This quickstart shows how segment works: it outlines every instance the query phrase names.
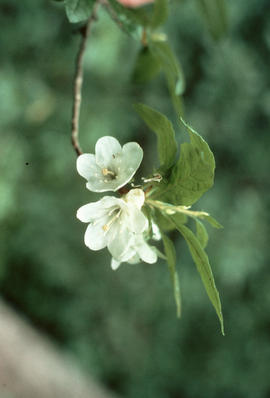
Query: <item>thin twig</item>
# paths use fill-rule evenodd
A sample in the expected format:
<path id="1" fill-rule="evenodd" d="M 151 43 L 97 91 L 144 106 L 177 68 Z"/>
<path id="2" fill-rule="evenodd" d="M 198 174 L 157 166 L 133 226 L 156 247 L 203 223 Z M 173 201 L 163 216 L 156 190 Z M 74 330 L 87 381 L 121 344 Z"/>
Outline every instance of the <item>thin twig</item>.
<path id="1" fill-rule="evenodd" d="M 97 19 L 97 11 L 99 4 L 103 1 L 97 0 L 93 7 L 92 13 L 88 20 L 86 24 L 80 31 L 82 36 L 80 45 L 76 60 L 75 67 L 75 73 L 73 91 L 73 99 L 72 116 L 71 137 L 71 141 L 75 151 L 78 156 L 83 153 L 80 146 L 78 137 L 79 135 L 79 121 L 81 101 L 82 96 L 81 94 L 83 79 L 83 57 L 85 52 L 87 39 L 89 36 L 92 23 Z"/>

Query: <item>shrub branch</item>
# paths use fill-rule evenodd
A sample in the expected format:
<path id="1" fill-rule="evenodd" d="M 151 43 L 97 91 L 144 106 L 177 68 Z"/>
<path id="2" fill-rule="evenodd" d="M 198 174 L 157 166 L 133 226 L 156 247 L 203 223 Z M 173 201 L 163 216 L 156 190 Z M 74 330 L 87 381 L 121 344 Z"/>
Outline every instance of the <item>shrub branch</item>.
<path id="1" fill-rule="evenodd" d="M 81 95 L 83 80 L 83 59 L 86 48 L 87 40 L 90 35 L 91 29 L 93 22 L 97 20 L 97 10 L 102 0 L 97 0 L 93 7 L 92 13 L 87 22 L 80 30 L 81 36 L 81 40 L 75 64 L 75 72 L 73 90 L 73 102 L 72 111 L 71 134 L 71 139 L 72 145 L 78 157 L 83 153 L 79 143 L 79 120 L 82 95 Z"/>

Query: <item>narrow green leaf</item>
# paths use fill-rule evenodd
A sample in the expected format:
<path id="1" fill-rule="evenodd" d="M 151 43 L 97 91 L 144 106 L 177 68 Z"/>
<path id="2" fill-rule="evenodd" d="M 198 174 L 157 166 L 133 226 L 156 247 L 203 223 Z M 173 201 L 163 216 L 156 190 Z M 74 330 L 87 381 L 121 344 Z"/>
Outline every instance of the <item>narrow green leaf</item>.
<path id="1" fill-rule="evenodd" d="M 207 246 L 208 240 L 208 234 L 206 229 L 204 225 L 197 219 L 196 220 L 196 234 L 197 238 L 201 245 L 203 249 Z"/>
<path id="2" fill-rule="evenodd" d="M 65 0 L 66 13 L 68 18 L 71 23 L 77 23 L 86 20 L 90 17 L 94 1 L 92 0 Z"/>
<path id="3" fill-rule="evenodd" d="M 164 255 L 159 249 L 158 250 L 156 246 L 155 249 L 156 254 L 157 252 L 158 257 L 166 261 L 167 259 L 166 255 Z"/>
<path id="4" fill-rule="evenodd" d="M 182 224 L 175 223 L 176 227 L 183 236 L 187 243 L 192 257 L 195 263 L 204 285 L 209 298 L 213 305 L 219 318 L 221 327 L 222 334 L 224 335 L 224 325 L 221 304 L 219 294 L 217 289 L 215 283 L 208 257 L 198 240 L 191 230 Z M 174 220 L 172 216 L 170 220 Z"/>
<path id="5" fill-rule="evenodd" d="M 110 7 L 112 7 L 114 12 L 113 13 L 109 12 L 110 8 L 106 8 L 109 14 L 112 19 L 120 29 L 137 40 L 141 41 L 143 28 L 147 27 L 149 25 L 150 21 L 148 14 L 143 7 L 137 8 L 129 8 L 124 6 L 115 0 L 110 0 Z"/>
<path id="6" fill-rule="evenodd" d="M 138 54 L 133 74 L 132 79 L 135 83 L 142 83 L 146 82 L 150 80 L 157 75 L 160 70 L 160 65 L 157 61 L 153 56 L 148 47 L 143 47 Z"/>
<path id="7" fill-rule="evenodd" d="M 223 228 L 223 226 L 216 220 L 215 219 L 215 218 L 209 215 L 204 215 L 200 216 L 200 218 L 205 220 L 213 227 L 219 229 Z"/>
<path id="8" fill-rule="evenodd" d="M 174 224 L 169 220 L 157 209 L 155 209 L 155 220 L 158 226 L 161 231 L 170 231 L 176 228 Z"/>
<path id="9" fill-rule="evenodd" d="M 155 0 L 154 7 L 153 15 L 150 23 L 150 27 L 153 29 L 155 29 L 161 25 L 163 25 L 166 21 L 168 17 L 169 8 L 168 5 L 168 0 Z"/>
<path id="10" fill-rule="evenodd" d="M 158 140 L 158 150 L 159 158 L 161 165 L 167 168 L 171 167 L 174 163 L 177 150 L 177 146 L 175 138 L 175 134 L 174 129 L 171 122 L 167 118 L 167 117 L 159 112 L 148 106 L 143 104 L 135 104 L 134 107 L 137 112 L 151 130 L 156 133 Z"/>
<path id="11" fill-rule="evenodd" d="M 179 281 L 178 274 L 175 268 L 176 264 L 176 255 L 175 248 L 173 243 L 166 235 L 162 235 L 163 242 L 165 254 L 166 254 L 168 264 L 171 276 L 174 292 L 174 296 L 176 305 L 177 313 L 177 317 L 179 317 L 180 319 L 181 313 L 181 301 L 180 286 Z"/>
<path id="12" fill-rule="evenodd" d="M 171 200 L 174 204 L 178 204 L 188 206 L 196 202 L 207 190 L 211 188 L 214 182 L 214 178 L 215 162 L 213 154 L 205 140 L 189 126 L 184 122 L 190 137 L 190 143 L 183 143 L 180 148 L 180 157 L 176 165 L 173 167 L 170 182 L 168 189 L 167 196 L 174 196 Z"/>
<path id="13" fill-rule="evenodd" d="M 169 45 L 167 41 L 151 41 L 149 44 L 150 50 L 157 60 L 161 65 L 166 77 L 170 94 L 176 111 L 178 116 L 183 114 L 183 108 L 182 101 L 180 97 L 183 93 L 185 89 L 185 80 L 183 72 L 181 66 Z"/>
<path id="14" fill-rule="evenodd" d="M 162 212 L 157 209 L 155 209 L 155 220 L 161 231 L 170 231 L 176 228 L 174 223 L 168 219 L 168 217 L 163 215 Z M 175 214 L 174 217 L 177 221 L 178 223 L 185 224 L 187 221 L 187 216 L 184 214 L 183 214 L 177 213 L 179 214 Z"/>
<path id="15" fill-rule="evenodd" d="M 148 44 L 150 45 L 150 49 L 155 57 L 158 58 L 161 63 L 165 73 L 176 95 L 180 95 L 184 93 L 185 83 L 183 72 L 179 62 L 175 56 L 172 50 L 169 45 L 167 41 L 152 41 Z"/>
<path id="16" fill-rule="evenodd" d="M 228 27 L 228 22 L 226 5 L 225 0 L 198 0 L 198 5 L 203 17 L 204 17 L 206 23 L 209 31 L 212 36 L 216 41 L 223 37 L 227 33 Z"/>

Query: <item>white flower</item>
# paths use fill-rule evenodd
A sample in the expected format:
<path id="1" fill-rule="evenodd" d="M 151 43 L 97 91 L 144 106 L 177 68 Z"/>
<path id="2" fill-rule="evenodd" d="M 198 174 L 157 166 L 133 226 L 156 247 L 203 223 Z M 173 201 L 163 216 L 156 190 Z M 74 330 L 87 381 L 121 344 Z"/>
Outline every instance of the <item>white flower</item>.
<path id="1" fill-rule="evenodd" d="M 148 227 L 148 220 L 142 212 L 141 208 L 144 202 L 144 192 L 140 189 L 132 189 L 121 199 L 113 197 L 107 196 L 96 202 L 87 204 L 81 207 L 77 212 L 77 218 L 83 222 L 89 223 L 85 233 L 84 239 L 86 246 L 93 250 L 99 250 L 107 246 L 112 256 L 117 259 L 126 257 L 126 254 L 129 250 L 130 242 L 134 234 L 140 234 Z"/>
<path id="2" fill-rule="evenodd" d="M 157 253 L 154 247 L 149 245 L 146 241 L 142 233 L 138 234 L 134 234 L 132 239 L 130 240 L 130 244 L 128 249 L 121 257 L 117 259 L 114 256 L 111 261 L 111 266 L 114 271 L 119 267 L 122 262 L 127 262 L 131 264 L 135 264 L 141 261 L 151 264 L 157 262 Z"/>
<path id="3" fill-rule="evenodd" d="M 77 169 L 79 174 L 87 180 L 86 187 L 90 190 L 95 192 L 116 191 L 130 181 L 139 167 L 143 157 L 143 150 L 136 142 L 130 142 L 121 147 L 117 139 L 106 135 L 98 140 L 95 147 L 95 154 L 83 154 L 78 157 L 77 162 Z"/>
<path id="4" fill-rule="evenodd" d="M 152 220 L 151 219 L 152 233 L 152 239 L 157 240 L 155 241 L 159 241 L 161 238 L 161 233 L 159 228 L 157 224 Z"/>

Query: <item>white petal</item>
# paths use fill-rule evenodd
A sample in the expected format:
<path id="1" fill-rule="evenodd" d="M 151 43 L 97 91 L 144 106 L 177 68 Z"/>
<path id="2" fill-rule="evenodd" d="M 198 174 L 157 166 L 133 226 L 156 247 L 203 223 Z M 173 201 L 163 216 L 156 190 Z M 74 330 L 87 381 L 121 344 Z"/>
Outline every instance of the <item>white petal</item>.
<path id="1" fill-rule="evenodd" d="M 139 209 L 143 206 L 145 199 L 145 195 L 143 190 L 138 188 L 136 189 L 132 189 L 126 194 L 125 199 L 128 203 L 132 203 L 133 204 Z"/>
<path id="2" fill-rule="evenodd" d="M 137 253 L 132 257 L 128 260 L 129 265 L 130 264 L 138 264 L 140 262 L 140 258 L 138 254 Z"/>
<path id="3" fill-rule="evenodd" d="M 143 156 L 143 151 L 139 144 L 135 142 L 130 142 L 124 145 L 122 150 L 124 158 L 129 161 L 129 164 L 133 169 L 137 170 L 142 160 Z"/>
<path id="4" fill-rule="evenodd" d="M 136 245 L 136 250 L 140 257 L 144 262 L 149 263 L 151 264 L 156 262 L 157 260 L 157 254 L 155 250 L 154 251 L 154 247 L 149 245 L 144 241 L 143 243 L 137 246 Z"/>
<path id="5" fill-rule="evenodd" d="M 141 147 L 135 142 L 131 142 L 124 145 L 122 151 L 121 177 L 121 179 L 124 179 L 124 175 L 128 182 L 133 176 L 139 167 L 141 163 L 143 156 L 143 151 Z"/>
<path id="6" fill-rule="evenodd" d="M 92 222 L 96 220 L 97 218 L 102 217 L 107 213 L 107 209 L 104 209 L 99 200 L 98 202 L 90 203 L 83 206 L 78 209 L 77 213 L 77 217 L 80 221 L 85 222 Z"/>
<path id="7" fill-rule="evenodd" d="M 157 240 L 155 241 L 161 240 L 161 235 L 160 230 L 157 224 L 152 220 L 152 239 Z"/>
<path id="8" fill-rule="evenodd" d="M 121 262 L 116 260 L 112 257 L 111 262 L 111 268 L 114 270 L 118 269 L 121 264 Z"/>
<path id="9" fill-rule="evenodd" d="M 77 217 L 80 221 L 85 222 L 92 222 L 102 217 L 103 217 L 110 212 L 115 208 L 119 207 L 120 208 L 122 204 L 122 200 L 120 199 L 108 196 L 104 196 L 101 200 L 91 203 L 85 205 L 79 208 L 77 212 Z"/>
<path id="10" fill-rule="evenodd" d="M 131 253 L 129 252 L 130 248 L 130 242 L 132 238 L 132 235 L 126 226 L 122 224 L 122 226 L 119 221 L 113 224 L 109 231 L 108 236 L 108 249 L 113 257 L 118 260 L 129 258 L 133 255 L 133 250 Z"/>
<path id="11" fill-rule="evenodd" d="M 95 224 L 89 224 L 86 230 L 84 238 L 85 244 L 88 247 L 92 250 L 99 250 L 105 248 L 107 245 L 107 237 L 103 228 L 107 221 L 107 220 L 106 216 L 105 218 L 101 219 L 99 223 Z"/>
<path id="12" fill-rule="evenodd" d="M 137 257 L 134 247 L 130 246 L 129 247 L 128 245 L 126 250 L 118 260 L 122 262 L 130 262 L 130 260 L 132 260 L 136 255 Z"/>
<path id="13" fill-rule="evenodd" d="M 118 179 L 110 180 L 109 180 L 104 176 L 103 175 L 101 171 L 100 173 L 100 177 L 97 178 L 93 176 L 89 178 L 88 182 L 87 182 L 86 186 L 90 191 L 97 192 L 116 191 L 122 186 L 126 184 L 122 184 Z"/>
<path id="14" fill-rule="evenodd" d="M 122 149 L 118 141 L 118 140 L 113 137 L 109 136 L 104 136 L 98 140 L 96 144 L 95 149 L 96 157 L 95 155 L 97 165 L 102 169 L 103 168 L 107 168 L 119 153 L 121 153 Z"/>
<path id="15" fill-rule="evenodd" d="M 83 177 L 88 180 L 92 177 L 95 177 L 95 179 L 100 179 L 102 175 L 101 169 L 97 166 L 95 158 L 95 155 L 91 154 L 81 154 L 77 159 L 77 170 L 79 174 Z"/>
<path id="16" fill-rule="evenodd" d="M 147 229 L 148 225 L 148 221 L 145 215 L 136 207 L 132 205 L 128 205 L 126 210 L 122 212 L 122 215 L 121 220 L 123 224 L 127 225 L 129 230 L 135 233 L 141 233 Z"/>
<path id="17" fill-rule="evenodd" d="M 123 146 L 123 150 L 119 153 L 114 155 L 114 156 L 107 165 L 108 169 L 115 173 L 115 179 L 111 180 L 111 182 L 106 184 L 111 190 L 115 191 L 127 184 L 131 180 L 138 168 L 140 164 L 143 157 L 143 150 L 137 143 L 133 142 L 132 143 L 128 143 Z"/>

